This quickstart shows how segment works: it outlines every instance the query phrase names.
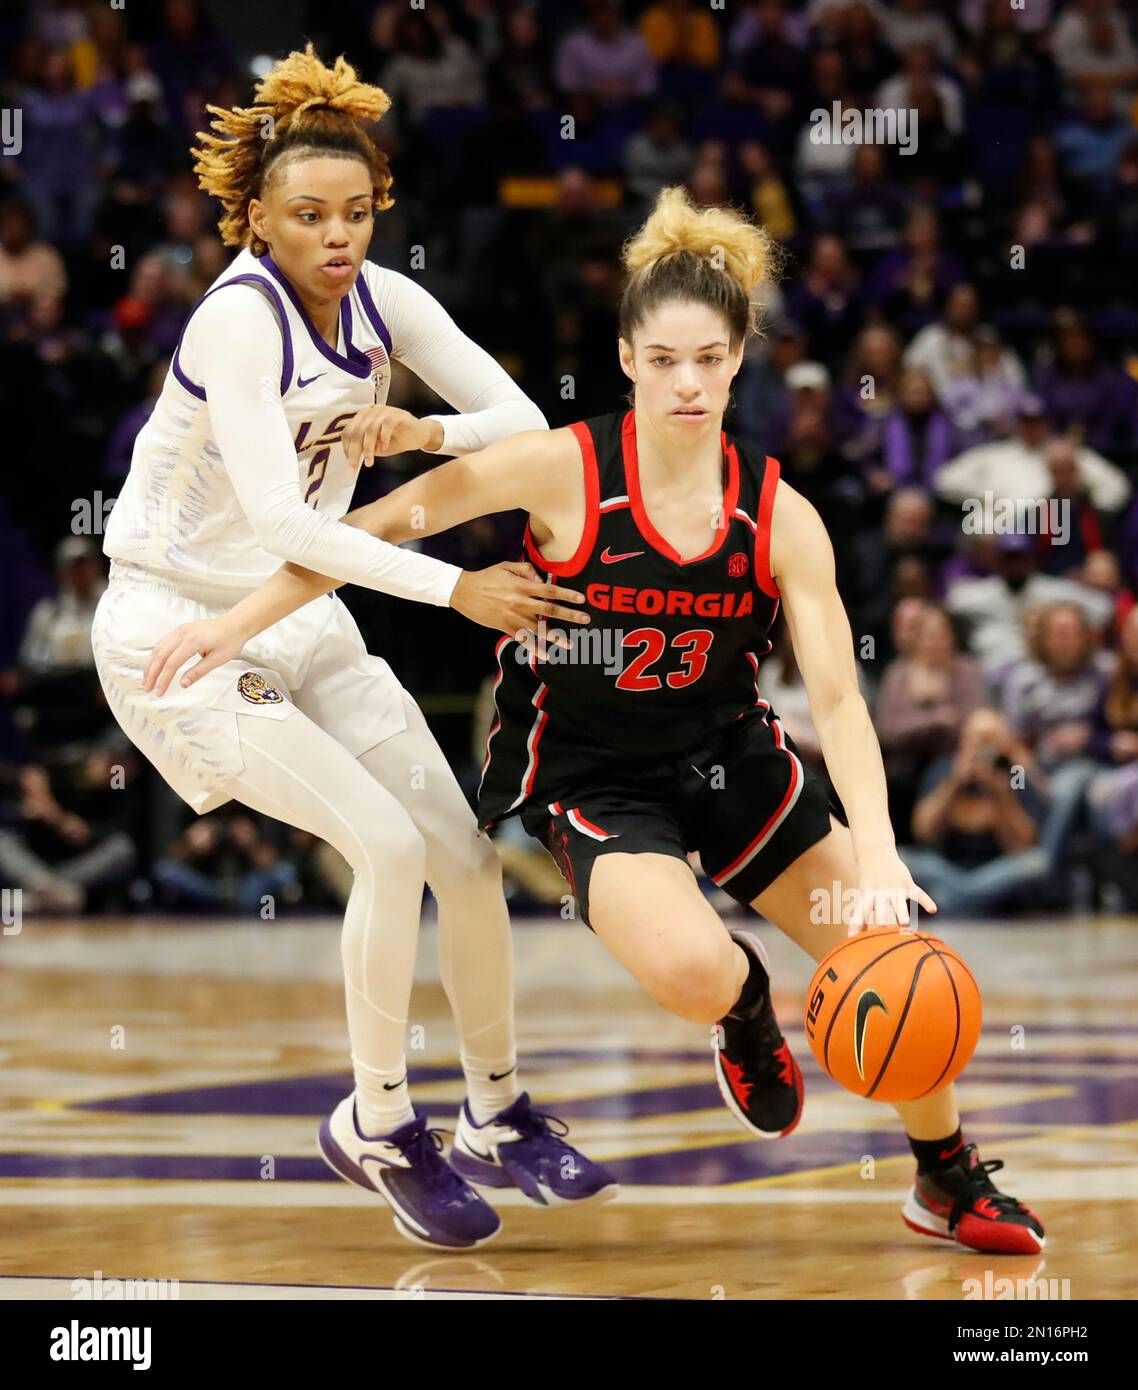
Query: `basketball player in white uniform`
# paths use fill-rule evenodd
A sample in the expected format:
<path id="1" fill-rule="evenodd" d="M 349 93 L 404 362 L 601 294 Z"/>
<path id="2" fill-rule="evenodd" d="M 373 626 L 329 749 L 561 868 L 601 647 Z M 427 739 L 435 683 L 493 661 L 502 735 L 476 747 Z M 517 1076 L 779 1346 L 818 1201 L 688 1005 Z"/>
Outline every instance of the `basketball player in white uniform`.
<path id="1" fill-rule="evenodd" d="M 509 928 L 497 861 L 416 705 L 383 659 L 368 654 L 353 619 L 336 597 L 309 606 L 250 640 L 240 654 L 187 691 L 177 684 L 161 699 L 142 687 L 150 648 L 175 625 L 224 612 L 289 560 L 373 589 L 458 610 L 481 623 L 514 631 L 553 611 L 580 620 L 558 601 L 575 598 L 514 564 L 470 574 L 428 556 L 399 549 L 344 523 L 360 461 L 414 447 L 461 455 L 524 429 L 545 428 L 542 415 L 489 356 L 463 335 L 440 305 L 412 279 L 365 260 L 376 209 L 388 206 L 386 165 L 361 124 L 386 109 L 385 94 L 359 83 L 343 59 L 327 69 L 309 49 L 285 59 L 259 84 L 255 107 L 222 112 L 197 152 L 199 180 L 225 207 L 221 233 L 245 247 L 193 308 L 152 416 L 137 437 L 131 469 L 105 535 L 112 573 L 92 629 L 97 668 L 111 708 L 124 730 L 176 791 L 201 814 L 231 799 L 322 837 L 341 852 L 356 873 L 342 938 L 355 1087 L 320 1130 L 321 1153 L 337 1173 L 385 1197 L 404 1236 L 434 1245 L 470 1249 L 495 1235 L 498 1215 L 441 1157 L 441 1143 L 409 1099 L 404 1045 L 424 878 L 438 899 L 441 975 L 454 1011 L 467 1090 L 459 1137 L 493 1158 L 500 1179 L 543 1205 L 614 1193 L 611 1176 L 560 1140 L 519 1089 L 513 1031 Z M 460 412 L 421 420 L 386 405 L 392 359 L 401 362 Z M 271 140 L 257 131 L 271 115 Z"/>

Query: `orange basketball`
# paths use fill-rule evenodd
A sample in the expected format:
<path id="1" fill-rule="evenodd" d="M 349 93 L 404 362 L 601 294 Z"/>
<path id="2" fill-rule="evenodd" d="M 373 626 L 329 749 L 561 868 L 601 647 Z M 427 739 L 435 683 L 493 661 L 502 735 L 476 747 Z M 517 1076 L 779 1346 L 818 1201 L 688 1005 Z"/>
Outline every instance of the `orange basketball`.
<path id="1" fill-rule="evenodd" d="M 981 996 L 975 979 L 961 957 L 934 936 L 893 927 L 875 927 L 841 943 L 819 963 L 807 995 L 805 1031 L 818 1063 L 834 1080 L 855 1094 L 881 1101 L 912 1101 L 941 1089 L 960 1074 L 970 1059 L 980 1035 L 982 1016 Z"/>

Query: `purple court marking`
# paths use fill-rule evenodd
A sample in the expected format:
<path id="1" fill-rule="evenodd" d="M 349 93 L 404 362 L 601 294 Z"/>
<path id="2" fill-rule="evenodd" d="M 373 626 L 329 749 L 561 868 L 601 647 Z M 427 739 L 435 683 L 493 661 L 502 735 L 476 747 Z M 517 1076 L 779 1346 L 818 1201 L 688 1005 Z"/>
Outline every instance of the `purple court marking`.
<path id="1" fill-rule="evenodd" d="M 1138 1080 L 1127 1074 L 1134 1059 L 1101 1051 L 1089 1055 L 1032 1049 L 1029 1053 L 980 1056 L 971 1075 L 978 1083 L 1014 1086 L 1062 1085 L 1070 1094 L 1019 1102 L 1001 1101 L 968 1110 L 967 1120 L 1035 1126 L 1041 1134 L 1055 1125 L 1123 1123 L 1138 1119 Z M 906 1141 L 900 1131 L 834 1131 L 801 1135 L 777 1145 L 710 1139 L 706 1146 L 671 1150 L 608 1162 L 619 1182 L 637 1185 L 721 1185 L 856 1162 L 870 1149 L 878 1158 L 908 1153 Z M 71 1110 L 164 1115 L 297 1116 L 319 1121 L 353 1086 L 349 1072 L 333 1072 L 119 1096 L 73 1104 Z M 675 1116 L 679 1130 L 684 1115 L 718 1108 L 721 1102 L 711 1074 L 710 1049 L 567 1048 L 529 1054 L 529 1068 L 615 1061 L 656 1065 L 707 1061 L 707 1080 L 580 1096 L 549 1107 L 564 1120 L 619 1120 Z M 0 1153 L 0 1178 L 147 1178 L 172 1181 L 262 1181 L 259 1156 L 172 1154 Z M 278 1158 L 275 1177 L 285 1181 L 337 1181 L 316 1156 Z M 411 1070 L 411 1089 L 432 1082 L 459 1082 L 462 1074 L 456 1065 L 422 1065 Z M 1031 1028 L 1034 1034 L 1068 1033 L 1090 1037 L 1138 1032 L 1136 1028 L 1051 1024 Z M 807 1098 L 839 1089 L 820 1072 L 807 1048 L 796 1046 L 807 1080 Z M 456 1102 L 419 1101 L 433 1123 L 451 1128 L 456 1119 Z M 1060 1063 L 1074 1070 L 1066 1077 L 1041 1076 L 1039 1068 Z"/>

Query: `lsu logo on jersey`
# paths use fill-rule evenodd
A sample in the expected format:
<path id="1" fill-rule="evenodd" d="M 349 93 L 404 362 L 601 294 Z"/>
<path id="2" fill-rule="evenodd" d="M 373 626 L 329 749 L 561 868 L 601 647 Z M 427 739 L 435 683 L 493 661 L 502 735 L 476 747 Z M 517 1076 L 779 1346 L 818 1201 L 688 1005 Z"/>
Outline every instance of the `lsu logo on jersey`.
<path id="1" fill-rule="evenodd" d="M 250 671 L 242 674 L 237 683 L 238 690 L 242 697 L 251 703 L 258 704 L 273 704 L 283 702 L 283 696 L 258 673 Z"/>

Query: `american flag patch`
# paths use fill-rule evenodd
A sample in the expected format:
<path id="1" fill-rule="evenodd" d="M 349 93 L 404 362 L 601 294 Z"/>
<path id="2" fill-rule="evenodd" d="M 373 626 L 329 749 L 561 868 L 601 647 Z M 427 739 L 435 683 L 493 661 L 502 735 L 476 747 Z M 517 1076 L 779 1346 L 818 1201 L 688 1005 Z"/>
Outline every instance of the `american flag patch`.
<path id="1" fill-rule="evenodd" d="M 381 344 L 364 350 L 371 366 L 371 371 L 376 401 L 378 401 L 379 392 L 387 380 L 389 365 L 389 358 L 385 346 Z"/>

